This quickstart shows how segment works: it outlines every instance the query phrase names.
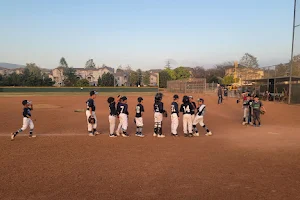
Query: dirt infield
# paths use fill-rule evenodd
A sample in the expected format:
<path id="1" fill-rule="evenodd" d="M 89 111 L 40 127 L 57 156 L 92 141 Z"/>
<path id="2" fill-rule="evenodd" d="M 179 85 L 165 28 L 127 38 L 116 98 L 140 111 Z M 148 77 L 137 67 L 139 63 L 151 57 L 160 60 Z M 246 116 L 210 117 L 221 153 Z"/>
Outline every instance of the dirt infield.
<path id="1" fill-rule="evenodd" d="M 129 123 L 129 138 L 108 138 L 108 105 L 104 96 L 97 97 L 96 101 L 99 130 L 103 134 L 96 137 L 87 137 L 85 113 L 73 111 L 85 107 L 86 96 L 29 96 L 36 106 L 33 116 L 37 138 L 31 139 L 25 137 L 28 132 L 19 134 L 14 141 L 10 141 L 9 134 L 22 126 L 22 107 L 21 102 L 26 96 L 0 97 L 1 119 L 0 124 L 0 146 L 1 150 L 0 159 L 1 163 L 0 174 L 0 199 L 135 199 L 188 199 L 237 200 L 268 199 L 276 200 L 289 199 L 293 200 L 300 199 L 300 119 L 299 115 L 300 107 L 264 102 L 268 113 L 262 117 L 262 127 L 258 128 L 242 126 L 241 121 L 242 113 L 241 104 L 237 105 L 234 99 L 225 100 L 223 105 L 217 105 L 217 98 L 213 96 L 204 96 L 207 107 L 205 122 L 214 135 L 210 137 L 204 136 L 204 130 L 200 129 L 201 136 L 196 138 L 184 138 L 181 124 L 179 130 L 180 138 L 171 138 L 170 133 L 170 118 L 165 119 L 163 126 L 163 132 L 168 136 L 162 139 L 152 137 L 153 124 L 153 114 L 152 110 L 153 96 L 144 96 L 144 104 L 146 111 L 144 118 L 145 125 L 144 130 L 145 138 L 136 138 L 133 120 L 137 96 L 128 96 L 128 100 L 130 116 Z M 165 108 L 169 110 L 171 99 L 171 94 L 166 94 L 164 98 Z"/>

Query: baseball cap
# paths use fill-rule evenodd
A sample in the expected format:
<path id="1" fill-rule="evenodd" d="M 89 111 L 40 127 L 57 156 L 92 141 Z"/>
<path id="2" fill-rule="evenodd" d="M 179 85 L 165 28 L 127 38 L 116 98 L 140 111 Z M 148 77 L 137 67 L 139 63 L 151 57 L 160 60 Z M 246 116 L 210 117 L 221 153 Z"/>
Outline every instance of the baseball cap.
<path id="1" fill-rule="evenodd" d="M 96 94 L 98 94 L 98 92 L 96 91 L 90 91 L 90 96 L 92 96 Z"/>
<path id="2" fill-rule="evenodd" d="M 143 100 L 142 96 L 141 98 L 140 96 L 138 99 L 138 102 L 142 102 Z"/>
<path id="3" fill-rule="evenodd" d="M 190 99 L 193 99 L 193 96 L 189 96 Z"/>
<path id="4" fill-rule="evenodd" d="M 122 96 L 121 99 L 123 101 L 127 100 L 127 97 L 126 96 Z"/>
<path id="5" fill-rule="evenodd" d="M 201 102 L 199 101 L 204 102 L 204 99 L 202 98 L 197 99 L 198 102 Z"/>
<path id="6" fill-rule="evenodd" d="M 22 105 L 30 104 L 31 102 L 27 100 L 23 100 L 22 103 Z"/>
<path id="7" fill-rule="evenodd" d="M 173 99 L 179 99 L 179 97 L 176 93 L 173 97 Z"/>

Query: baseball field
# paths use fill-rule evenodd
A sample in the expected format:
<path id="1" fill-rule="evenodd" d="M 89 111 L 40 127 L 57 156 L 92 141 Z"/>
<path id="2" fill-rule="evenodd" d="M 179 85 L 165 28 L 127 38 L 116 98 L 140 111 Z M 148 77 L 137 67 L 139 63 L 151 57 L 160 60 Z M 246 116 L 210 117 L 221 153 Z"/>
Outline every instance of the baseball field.
<path id="1" fill-rule="evenodd" d="M 241 125 L 243 112 L 240 104 L 236 104 L 235 99 L 226 99 L 222 105 L 217 105 L 217 96 L 206 96 L 193 94 L 195 98 L 203 97 L 207 106 L 207 112 L 205 116 L 205 123 L 214 135 L 210 137 L 204 136 L 205 131 L 199 127 L 201 137 L 183 138 L 182 121 L 178 129 L 180 137 L 176 138 L 170 136 L 170 118 L 165 118 L 163 124 L 163 132 L 166 138 L 156 138 L 152 136 L 153 130 L 153 95 L 143 95 L 145 108 L 144 121 L 144 138 L 135 137 L 134 112 L 137 94 L 128 95 L 129 114 L 129 138 L 108 138 L 108 106 L 106 100 L 108 96 L 104 95 L 99 96 L 95 99 L 98 122 L 98 129 L 102 134 L 95 137 L 88 137 L 85 113 L 73 111 L 77 109 L 85 109 L 85 102 L 89 97 L 82 94 L 78 95 L 55 94 L 47 95 L 16 95 L 10 94 L 0 96 L 0 107 L 1 113 L 0 128 L 0 163 L 0 199 L 123 199 L 181 199 L 242 200 L 260 200 L 264 199 L 277 200 L 289 199 L 293 200 L 300 199 L 300 107 L 270 102 L 264 102 L 267 112 L 262 118 L 262 126 L 258 128 Z M 37 138 L 27 138 L 28 130 L 19 134 L 14 141 L 10 141 L 10 133 L 22 127 L 22 107 L 21 103 L 23 99 L 32 100 L 34 105 L 33 116 Z M 165 94 L 163 101 L 168 112 L 172 99 L 172 94 Z"/>

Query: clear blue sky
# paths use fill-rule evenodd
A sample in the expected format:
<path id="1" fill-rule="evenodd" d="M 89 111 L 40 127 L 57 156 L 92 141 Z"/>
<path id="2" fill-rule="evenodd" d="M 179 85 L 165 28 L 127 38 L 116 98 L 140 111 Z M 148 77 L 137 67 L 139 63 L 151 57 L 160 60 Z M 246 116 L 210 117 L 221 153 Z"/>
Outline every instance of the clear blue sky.
<path id="1" fill-rule="evenodd" d="M 132 0 L 89 0 L 85 1 L 71 0 L 26 0 L 0 0 L 0 62 L 7 62 L 21 64 L 28 62 L 34 62 L 42 67 L 53 68 L 57 67 L 60 57 L 65 57 L 70 66 L 83 67 L 88 59 L 93 58 L 97 66 L 104 64 L 114 67 L 129 64 L 134 68 L 162 68 L 165 64 L 166 59 L 174 59 L 178 65 L 184 65 L 188 66 L 201 65 L 207 67 L 226 61 L 239 60 L 244 53 L 248 52 L 258 57 L 261 66 L 269 65 L 288 61 L 290 57 L 293 8 L 293 0 L 254 0 L 250 1 L 240 0 Z M 300 27 L 295 36 L 300 39 Z M 300 46 L 296 51 L 300 52 Z"/>

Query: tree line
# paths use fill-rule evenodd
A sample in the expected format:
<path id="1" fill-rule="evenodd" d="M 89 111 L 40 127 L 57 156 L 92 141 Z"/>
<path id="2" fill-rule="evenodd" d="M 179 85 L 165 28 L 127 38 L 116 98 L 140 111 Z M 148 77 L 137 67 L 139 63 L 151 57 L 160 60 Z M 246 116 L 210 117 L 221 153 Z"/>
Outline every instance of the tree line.
<path id="1" fill-rule="evenodd" d="M 35 63 L 27 63 L 25 69 L 24 67 L 23 73 L 18 74 L 15 72 L 9 74 L 1 75 L 0 73 L 0 86 L 51 86 L 55 83 L 49 78 L 49 76 L 43 72 L 42 71 Z"/>

